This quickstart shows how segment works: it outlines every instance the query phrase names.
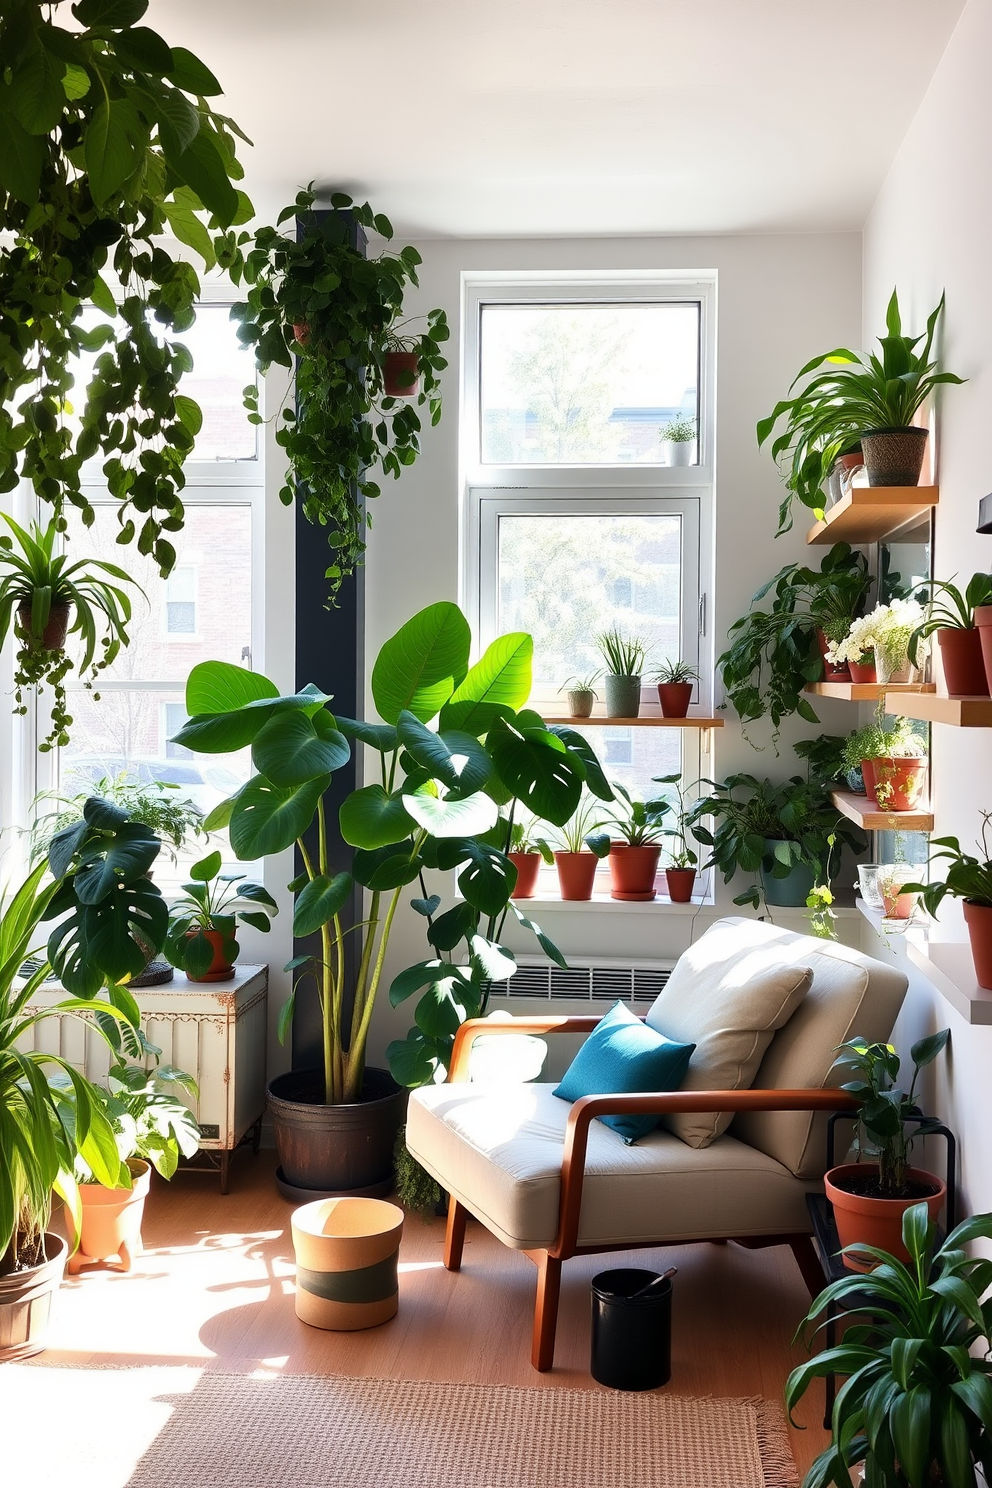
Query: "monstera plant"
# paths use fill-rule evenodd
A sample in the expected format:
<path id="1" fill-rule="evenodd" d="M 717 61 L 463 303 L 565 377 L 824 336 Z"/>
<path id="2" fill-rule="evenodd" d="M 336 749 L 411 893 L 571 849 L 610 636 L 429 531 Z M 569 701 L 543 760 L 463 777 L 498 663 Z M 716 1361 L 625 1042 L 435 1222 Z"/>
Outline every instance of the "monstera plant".
<path id="1" fill-rule="evenodd" d="M 371 1017 L 383 975 L 390 936 L 405 898 L 423 918 L 435 955 L 395 977 L 389 992 L 394 1005 L 417 996 L 414 1031 L 390 1051 L 393 1072 L 406 1083 L 419 1083 L 445 1062 L 459 1023 L 481 1011 L 488 982 L 508 978 L 516 970 L 512 954 L 499 940 L 508 913 L 532 931 L 545 951 L 562 965 L 560 955 L 542 931 L 512 905 L 516 871 L 507 854 L 507 825 L 497 807 L 516 799 L 544 820 L 562 823 L 572 814 L 584 786 L 611 795 L 588 744 L 569 729 L 551 730 L 526 706 L 531 684 L 532 639 L 523 633 L 499 637 L 472 667 L 469 623 L 455 604 L 438 602 L 417 614 L 382 646 L 370 682 L 380 721 L 360 721 L 333 714 L 328 696 L 312 686 L 285 697 L 268 678 L 226 663 L 203 662 L 190 673 L 186 697 L 189 720 L 175 740 L 193 751 L 223 753 L 250 745 L 256 775 L 206 821 L 211 829 L 226 824 L 236 856 L 251 861 L 296 845 L 304 871 L 290 885 L 296 895 L 294 927 L 297 937 L 319 936 L 319 948 L 295 963 L 300 976 L 315 978 L 319 996 L 323 1058 L 320 1073 L 294 1072 L 292 1106 L 340 1108 L 380 1100 L 365 1066 Z M 337 826 L 349 866 L 333 871 L 334 838 L 324 799 L 334 773 L 348 762 L 353 743 L 372 750 L 377 780 L 351 792 L 339 807 Z M 293 1179 L 280 1135 L 279 1115 L 289 1076 L 280 1076 L 269 1085 L 283 1172 L 296 1187 L 358 1187 L 326 1173 Z M 343 914 L 356 888 L 365 892 L 362 944 L 351 976 L 347 958 L 353 938 Z M 456 873 L 459 900 L 443 914 L 441 894 L 428 892 L 426 875 L 433 870 Z M 285 1038 L 294 1017 L 294 996 L 280 1015 L 280 1035 Z M 389 1169 L 394 1129 L 384 1158 Z M 465 957 L 451 956 L 464 941 Z"/>

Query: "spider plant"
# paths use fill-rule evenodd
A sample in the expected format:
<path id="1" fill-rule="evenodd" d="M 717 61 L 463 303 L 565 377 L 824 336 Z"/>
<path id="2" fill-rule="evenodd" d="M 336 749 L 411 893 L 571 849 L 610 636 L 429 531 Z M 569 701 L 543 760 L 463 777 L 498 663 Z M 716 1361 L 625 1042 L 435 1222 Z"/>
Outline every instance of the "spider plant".
<path id="1" fill-rule="evenodd" d="M 608 812 L 600 824 L 608 827 L 628 846 L 636 847 L 652 845 L 661 841 L 668 833 L 668 828 L 662 823 L 672 808 L 666 799 L 658 799 L 645 802 L 634 799 L 624 787 L 613 781 L 613 789 L 619 798 L 618 809 Z M 598 834 L 587 840 L 590 847 L 598 855 L 605 856 L 610 850 L 610 834 Z M 605 851 L 599 851 L 605 844 Z"/>
<path id="2" fill-rule="evenodd" d="M 602 858 L 608 854 L 610 845 L 608 836 L 596 835 L 596 829 L 604 825 L 607 819 L 602 814 L 603 802 L 591 795 L 583 795 L 575 812 L 564 824 L 555 828 L 554 834 L 555 850 L 570 853 L 580 853 L 586 845 L 598 857 Z"/>
<path id="3" fill-rule="evenodd" d="M 596 642 L 605 661 L 607 674 L 620 677 L 635 677 L 641 675 L 647 655 L 648 648 L 639 639 L 625 637 L 618 627 L 614 627 L 596 637 Z"/>
<path id="4" fill-rule="evenodd" d="M 691 683 L 699 680 L 699 670 L 683 660 L 672 660 L 666 659 L 658 667 L 654 677 L 655 682 L 662 685 Z"/>
<path id="5" fill-rule="evenodd" d="M 5 513 L 0 513 L 14 536 L 0 535 L 0 646 L 5 641 L 16 616 L 15 713 L 26 714 L 25 689 L 46 683 L 52 689 L 51 730 L 40 748 L 45 750 L 68 743 L 71 717 L 67 709 L 65 678 L 75 666 L 86 687 L 91 687 L 99 672 L 111 664 L 129 640 L 127 626 L 131 617 L 131 599 L 119 585 L 134 582 L 124 570 L 109 562 L 89 557 L 72 562 L 65 553 L 56 551 L 60 533 L 55 518 L 44 529 L 34 522 L 28 531 Z M 59 615 L 66 622 L 67 608 L 75 609 L 67 630 L 80 638 L 82 654 L 76 660 L 63 649 L 65 623 L 59 635 L 53 635 Z"/>
<path id="6" fill-rule="evenodd" d="M 914 666 L 919 665 L 918 650 L 921 642 L 934 633 L 943 629 L 964 630 L 975 629 L 975 608 L 992 604 L 992 575 L 980 572 L 973 575 L 963 592 L 952 582 L 933 579 L 925 581 L 919 588 L 932 591 L 924 622 L 915 629 L 909 639 L 908 656 Z"/>

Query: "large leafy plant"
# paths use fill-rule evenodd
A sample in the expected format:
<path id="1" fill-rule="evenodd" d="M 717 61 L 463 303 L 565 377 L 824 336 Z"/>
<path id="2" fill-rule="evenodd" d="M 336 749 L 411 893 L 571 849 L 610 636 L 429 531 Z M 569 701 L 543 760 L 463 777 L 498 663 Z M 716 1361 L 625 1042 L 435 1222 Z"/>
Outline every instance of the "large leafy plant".
<path id="1" fill-rule="evenodd" d="M 447 1059 L 458 1025 L 482 1007 L 488 982 L 513 975 L 515 960 L 498 938 L 508 912 L 532 931 L 549 955 L 561 957 L 541 931 L 511 904 L 517 873 L 507 854 L 513 820 L 499 818 L 498 806 L 516 799 L 546 821 L 564 823 L 576 808 L 584 785 L 609 793 L 588 742 L 568 728 L 551 730 L 526 705 L 531 683 L 532 639 L 521 633 L 501 637 L 470 667 L 471 630 L 457 605 L 439 602 L 418 613 L 383 646 L 372 670 L 371 687 L 380 722 L 353 720 L 331 713 L 328 696 L 311 685 L 287 697 L 266 677 L 228 664 L 208 661 L 192 669 L 185 699 L 189 718 L 176 741 L 197 752 L 223 753 L 250 745 L 256 773 L 241 790 L 206 820 L 209 827 L 227 825 L 235 855 L 249 861 L 297 845 L 305 871 L 290 885 L 296 892 L 294 930 L 297 936 L 319 935 L 319 948 L 296 968 L 316 981 L 322 1017 L 324 1093 L 328 1104 L 361 1099 L 367 1038 L 395 918 L 412 884 L 419 887 L 412 907 L 423 917 L 434 956 L 394 978 L 389 992 L 394 1005 L 418 995 L 413 1032 L 390 1051 L 391 1069 L 403 1083 L 420 1083 Z M 334 772 L 348 763 L 352 743 L 367 745 L 377 759 L 378 781 L 351 792 L 340 806 L 337 826 L 344 843 L 353 849 L 349 868 L 335 873 L 324 798 Z M 353 985 L 346 985 L 344 908 L 356 886 L 367 891 L 363 942 Z M 461 903 L 441 914 L 441 896 L 428 892 L 425 873 L 456 870 Z M 280 1012 L 280 1033 L 285 1038 L 295 1010 L 292 996 Z M 455 960 L 453 952 L 464 941 L 467 958 Z"/>
<path id="2" fill-rule="evenodd" d="M 331 211 L 317 215 L 313 190 L 306 190 L 279 215 L 279 225 L 295 218 L 299 232 L 294 239 L 271 227 L 260 228 L 242 266 L 248 297 L 232 309 L 243 341 L 253 347 L 259 370 L 296 365 L 296 407 L 284 409 L 276 437 L 289 459 L 288 478 L 279 495 L 287 506 L 299 499 L 309 521 L 324 528 L 333 558 L 326 572 L 331 599 L 364 555 L 365 500 L 379 495 L 380 489 L 368 472 L 375 464 L 395 478 L 418 457 L 421 422 L 416 408 L 427 405 L 432 425 L 441 417 L 440 373 L 447 365 L 441 349 L 449 334 L 444 310 L 431 310 L 419 335 L 401 334 L 403 303 L 407 285 L 416 285 L 420 255 L 412 246 L 366 258 L 350 240 L 353 222 L 391 240 L 393 229 L 386 217 L 338 192 L 331 197 Z M 385 394 L 385 354 L 400 342 L 417 353 L 420 382 L 416 397 L 396 397 Z M 256 388 L 245 389 L 250 418 L 260 423 Z"/>
<path id="3" fill-rule="evenodd" d="M 76 0 L 72 29 L 56 24 L 57 8 L 34 0 L 8 0 L 0 12 L 0 50 L 4 71 L 0 110 L 0 491 L 11 491 L 24 476 L 63 526 L 66 503 L 79 508 L 87 525 L 95 516 L 81 484 L 84 461 L 101 454 L 107 487 L 119 502 L 120 542 L 134 541 L 168 573 L 176 559 L 169 536 L 183 525 L 183 467 L 201 423 L 200 409 L 178 386 L 193 360 L 175 336 L 192 326 L 200 284 L 193 266 L 169 253 L 162 236 L 171 234 L 195 251 L 207 268 L 234 261 L 239 250 L 230 226 L 251 216 L 251 203 L 232 183 L 241 176 L 233 137 L 241 132 L 207 102 L 222 91 L 210 70 L 184 47 L 172 47 L 142 22 L 149 0 Z M 96 356 L 86 392 L 74 387 L 76 373 L 87 356 Z"/>
<path id="4" fill-rule="evenodd" d="M 918 1041 L 910 1048 L 914 1071 L 908 1092 L 897 1085 L 901 1060 L 892 1045 L 875 1043 L 856 1037 L 841 1046 L 835 1066 L 855 1076 L 841 1087 L 859 1101 L 856 1124 L 856 1142 L 859 1160 L 865 1154 L 877 1160 L 879 1197 L 897 1199 L 909 1196 L 908 1175 L 909 1150 L 913 1140 L 940 1125 L 936 1120 L 922 1119 L 915 1095 L 920 1070 L 932 1062 L 948 1043 L 949 1030 L 945 1029 Z"/>
<path id="5" fill-rule="evenodd" d="M 816 1298 L 800 1330 L 820 1329 L 838 1307 L 851 1319 L 838 1346 L 824 1350 L 789 1374 L 784 1395 L 790 1414 L 813 1380 L 835 1374 L 846 1379 L 835 1399 L 831 1423 L 832 1441 L 808 1471 L 803 1488 L 854 1488 L 852 1468 L 864 1463 L 864 1488 L 974 1488 L 992 1478 L 992 1364 L 989 1360 L 992 1302 L 985 1300 L 992 1282 L 992 1261 L 971 1256 L 965 1248 L 973 1240 L 992 1238 L 992 1214 L 980 1214 L 966 1220 L 936 1250 L 936 1231 L 922 1202 L 905 1211 L 901 1235 L 910 1259 L 908 1266 L 883 1250 L 865 1246 L 848 1247 L 853 1255 L 877 1263 L 869 1273 L 845 1276 L 824 1289 Z"/>
<path id="6" fill-rule="evenodd" d="M 204 931 L 215 931 L 224 935 L 223 952 L 228 962 L 235 962 L 240 948 L 235 936 L 238 921 L 264 933 L 270 930 L 270 917 L 278 912 L 276 901 L 261 884 L 247 880 L 243 873 L 222 872 L 222 853 L 216 850 L 190 867 L 190 882 L 183 884 L 183 894 L 171 904 L 169 912 L 169 934 L 165 949 L 169 961 L 193 979 L 202 978 L 209 970 L 214 957 L 214 948 Z"/>
<path id="7" fill-rule="evenodd" d="M 992 908 L 992 812 L 982 811 L 982 825 L 978 845 L 981 857 L 964 852 L 957 837 L 933 838 L 930 846 L 938 850 L 931 854 L 931 862 L 946 860 L 949 865 L 943 880 L 934 880 L 926 884 L 916 883 L 904 885 L 904 892 L 919 893 L 927 912 L 935 916 L 944 898 L 949 895 L 977 905 Z"/>
<path id="8" fill-rule="evenodd" d="M 732 624 L 728 632 L 729 645 L 717 662 L 731 704 L 745 723 L 769 714 L 776 731 L 783 717 L 796 713 L 813 724 L 819 720 L 802 689 L 822 676 L 822 662 L 816 631 L 845 634 L 847 626 L 862 610 L 872 582 L 865 555 L 840 542 L 829 549 L 818 570 L 793 563 L 786 565 L 753 595 L 750 612 Z M 753 608 L 771 595 L 769 608 Z"/>
<path id="9" fill-rule="evenodd" d="M 198 1095 L 198 1085 L 191 1075 L 172 1066 L 159 1064 L 160 1050 L 144 1041 L 144 1052 L 152 1067 L 120 1060 L 114 1062 L 108 1072 L 105 1085 L 96 1085 L 94 1090 L 113 1132 L 119 1159 L 125 1164 L 135 1156 L 150 1163 L 163 1178 L 170 1179 L 176 1172 L 180 1155 L 190 1159 L 199 1149 L 200 1131 L 191 1111 L 178 1093 L 183 1090 L 195 1099 Z M 78 1182 L 92 1183 L 95 1179 L 83 1156 L 77 1156 L 75 1172 Z"/>
<path id="10" fill-rule="evenodd" d="M 842 347 L 813 358 L 800 370 L 790 387 L 790 393 L 804 379 L 808 379 L 795 395 L 778 403 L 772 413 L 757 424 L 758 446 L 762 446 L 782 419 L 782 430 L 772 443 L 772 456 L 784 464 L 787 493 L 780 507 L 778 535 L 792 526 L 791 508 L 794 496 L 821 518 L 823 514 L 822 486 L 838 456 L 864 434 L 907 427 L 936 386 L 964 381 L 952 373 L 941 371 L 932 350 L 938 322 L 944 307 L 944 295 L 926 322 L 926 335 L 903 336 L 897 294 L 894 290 L 886 310 L 886 334 L 878 339 L 882 355 L 854 352 Z"/>

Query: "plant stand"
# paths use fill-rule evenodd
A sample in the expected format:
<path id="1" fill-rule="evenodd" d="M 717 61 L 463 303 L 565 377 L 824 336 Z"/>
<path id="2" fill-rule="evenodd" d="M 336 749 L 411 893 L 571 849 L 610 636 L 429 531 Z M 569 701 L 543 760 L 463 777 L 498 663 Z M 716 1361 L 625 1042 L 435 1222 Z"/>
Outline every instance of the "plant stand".
<path id="1" fill-rule="evenodd" d="M 844 1266 L 839 1254 L 840 1245 L 830 1203 L 824 1193 L 810 1193 L 805 1197 L 812 1225 L 814 1249 L 822 1270 L 824 1286 L 854 1274 Z M 946 1126 L 939 1125 L 927 1134 L 944 1137 L 946 1147 L 946 1226 L 948 1233 L 956 1225 L 956 1138 Z M 835 1129 L 837 1121 L 853 1119 L 848 1113 L 840 1112 L 830 1116 L 827 1123 L 827 1171 L 835 1165 Z M 828 1350 L 836 1345 L 837 1337 L 837 1321 L 842 1309 L 833 1304 L 827 1311 L 824 1332 L 824 1348 Z M 825 1401 L 824 1428 L 830 1430 L 836 1387 L 835 1375 L 825 1377 Z M 929 1118 L 921 1115 L 911 1119 L 921 1122 Z M 945 1232 L 941 1229 L 938 1232 L 942 1241 Z"/>

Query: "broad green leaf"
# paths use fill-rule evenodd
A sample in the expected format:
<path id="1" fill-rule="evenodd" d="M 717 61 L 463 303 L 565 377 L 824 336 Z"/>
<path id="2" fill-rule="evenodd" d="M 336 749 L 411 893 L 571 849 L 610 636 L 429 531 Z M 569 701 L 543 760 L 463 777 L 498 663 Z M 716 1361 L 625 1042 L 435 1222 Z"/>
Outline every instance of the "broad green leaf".
<path id="1" fill-rule="evenodd" d="M 403 797 L 397 794 L 390 796 L 380 784 L 374 784 L 352 792 L 340 806 L 339 823 L 342 837 L 349 845 L 370 851 L 402 842 L 409 838 L 415 824 L 405 808 Z"/>
<path id="2" fill-rule="evenodd" d="M 436 715 L 466 674 L 471 638 L 468 624 L 458 606 L 448 602 L 440 602 L 419 612 L 384 644 L 374 665 L 371 682 L 372 691 L 379 714 L 387 723 L 396 724 L 402 711 L 406 708 L 422 722 L 427 722 Z"/>
<path id="3" fill-rule="evenodd" d="M 252 743 L 252 758 L 257 770 L 277 787 L 299 786 L 319 776 L 326 776 L 343 767 L 350 759 L 350 746 L 344 736 L 331 727 L 325 731 L 318 729 L 316 720 L 299 710 L 286 711 L 277 708 L 263 725 Z"/>
<path id="4" fill-rule="evenodd" d="M 416 823 L 437 838 L 456 838 L 479 835 L 488 831 L 496 824 L 499 815 L 497 806 L 488 795 L 480 792 L 460 799 L 441 799 L 425 794 L 404 794 L 401 799 L 406 810 Z"/>
<path id="5" fill-rule="evenodd" d="M 216 850 L 190 867 L 189 872 L 190 878 L 199 883 L 207 883 L 219 873 L 222 866 L 223 859 L 220 851 Z"/>
<path id="6" fill-rule="evenodd" d="M 61 119 L 66 101 L 63 85 L 64 65 L 39 44 L 35 44 L 22 58 L 21 62 L 13 70 L 8 96 L 13 113 L 19 123 L 32 135 L 46 135 L 55 130 Z"/>
<path id="7" fill-rule="evenodd" d="M 447 1065 L 452 1039 L 436 1040 L 429 1038 L 418 1029 L 411 1029 L 404 1040 L 394 1040 L 387 1046 L 386 1057 L 392 1075 L 399 1085 L 414 1088 L 433 1083 L 440 1064 Z"/>
<path id="8" fill-rule="evenodd" d="M 479 736 L 488 729 L 496 717 L 503 715 L 506 709 L 517 710 L 525 705 L 530 694 L 532 678 L 533 639 L 529 634 L 520 632 L 502 636 L 493 641 L 483 656 L 469 671 L 443 709 L 440 724 L 442 730 L 461 730 Z"/>
<path id="9" fill-rule="evenodd" d="M 399 740 L 396 728 L 388 724 L 374 724 L 335 715 L 335 720 L 338 728 L 346 737 L 356 739 L 381 753 L 390 754 L 398 748 Z"/>
<path id="10" fill-rule="evenodd" d="M 180 144 L 172 128 L 160 122 L 160 136 L 168 163 L 184 184 L 192 189 L 209 212 L 214 216 L 221 227 L 229 227 L 237 216 L 239 208 L 238 194 L 231 182 L 222 156 L 214 141 L 202 126 L 190 143 L 184 148 L 176 148 Z"/>
<path id="11" fill-rule="evenodd" d="M 72 7 L 73 13 L 83 27 L 119 30 L 136 25 L 148 8 L 149 0 L 77 0 Z"/>
<path id="12" fill-rule="evenodd" d="M 464 975 L 466 968 L 448 966 L 446 977 L 436 980 L 418 1002 L 414 1014 L 415 1025 L 429 1037 L 440 1038 L 454 1034 L 464 1021 L 478 1012 L 479 998 L 477 987 Z"/>
<path id="13" fill-rule="evenodd" d="M 453 950 L 462 939 L 467 940 L 476 931 L 478 920 L 477 912 L 467 902 L 462 902 L 434 920 L 427 930 L 427 940 L 435 950 L 441 952 Z"/>
<path id="14" fill-rule="evenodd" d="M 475 792 L 487 783 L 492 773 L 492 764 L 484 748 L 473 735 L 456 731 L 432 732 L 411 713 L 405 709 L 400 715 L 397 726 L 400 739 L 412 758 L 433 777 L 449 788 L 464 792 Z"/>
<path id="15" fill-rule="evenodd" d="M 420 990 L 447 976 L 453 969 L 449 963 L 436 959 L 415 964 L 402 970 L 392 981 L 388 995 L 391 1006 L 396 1007 Z M 469 975 L 467 969 L 463 968 L 464 975 Z"/>
<path id="16" fill-rule="evenodd" d="M 353 887 L 354 880 L 348 872 L 341 872 L 331 878 L 321 875 L 306 884 L 296 899 L 293 928 L 295 937 L 302 937 L 313 933 L 332 921 L 346 903 Z"/>
<path id="17" fill-rule="evenodd" d="M 502 783 L 537 816 L 543 820 L 562 826 L 573 815 L 581 797 L 583 778 L 561 740 L 544 730 L 511 728 L 502 722 L 490 731 L 487 742 L 490 755 Z"/>
<path id="18" fill-rule="evenodd" d="M 927 1488 L 929 1481 L 930 1453 L 931 1399 L 930 1390 L 920 1384 L 894 1400 L 889 1413 L 890 1428 L 894 1447 L 902 1469 L 912 1488 Z"/>
<path id="19" fill-rule="evenodd" d="M 132 133 L 134 121 L 130 104 L 122 100 L 104 99 L 98 104 L 86 129 L 83 142 L 84 154 L 91 193 L 96 204 L 101 207 L 122 187 L 135 168 L 137 159 Z"/>
<path id="20" fill-rule="evenodd" d="M 514 902 L 512 906 L 514 915 L 523 928 L 530 930 L 535 936 L 542 949 L 549 958 L 562 969 L 567 970 L 568 966 L 563 954 L 544 932 L 538 924 L 523 913 Z"/>
<path id="21" fill-rule="evenodd" d="M 30 134 L 6 111 L 0 110 L 0 186 L 29 207 L 37 204 L 44 156 L 44 143 L 42 137 Z"/>
<path id="22" fill-rule="evenodd" d="M 162 847 L 159 838 L 143 823 L 129 821 L 118 825 L 113 838 L 101 838 L 87 844 L 79 853 L 79 866 L 74 875 L 74 889 L 79 902 L 84 905 L 96 905 L 122 886 L 131 884 L 146 875 Z"/>
<path id="23" fill-rule="evenodd" d="M 513 952 L 477 933 L 471 937 L 470 948 L 473 959 L 482 975 L 489 980 L 498 981 L 507 980 L 516 973 L 517 965 Z"/>
<path id="24" fill-rule="evenodd" d="M 200 714 L 216 715 L 231 712 L 257 700 L 279 697 L 279 688 L 267 678 L 258 673 L 225 662 L 207 661 L 194 666 L 188 676 L 186 688 L 186 709 L 191 718 Z"/>
<path id="25" fill-rule="evenodd" d="M 356 849 L 353 859 L 352 870 L 357 882 L 376 892 L 387 892 L 412 882 L 417 878 L 423 865 L 423 859 L 414 853 L 412 840 L 401 844 L 388 846 L 372 851 Z"/>
<path id="26" fill-rule="evenodd" d="M 172 54 L 172 68 L 168 75 L 171 82 L 184 91 L 192 95 L 206 98 L 222 94 L 223 90 L 215 76 L 196 56 L 185 48 L 173 46 L 171 50 Z"/>
<path id="27" fill-rule="evenodd" d="M 304 833 L 312 820 L 320 798 L 330 785 L 330 776 L 322 776 L 296 787 L 279 788 L 257 775 L 239 793 L 232 812 L 229 830 L 231 845 L 237 857 L 243 860 L 253 860 L 288 848 Z"/>
<path id="28" fill-rule="evenodd" d="M 434 894 L 427 898 L 415 898 L 410 901 L 410 905 L 416 913 L 426 918 L 432 916 L 440 906 L 442 901 L 439 895 Z"/>
<path id="29" fill-rule="evenodd" d="M 473 837 L 461 839 L 446 839 L 438 842 L 438 867 L 444 870 L 465 865 L 457 880 L 459 889 L 467 902 L 484 914 L 499 915 L 510 900 L 517 876 L 515 865 L 498 849 Z"/>
<path id="30" fill-rule="evenodd" d="M 615 793 L 605 776 L 598 756 L 587 738 L 578 731 L 565 726 L 549 726 L 549 731 L 563 742 L 570 755 L 579 761 L 584 772 L 585 781 L 592 793 L 600 800 L 611 801 L 615 799 Z"/>

